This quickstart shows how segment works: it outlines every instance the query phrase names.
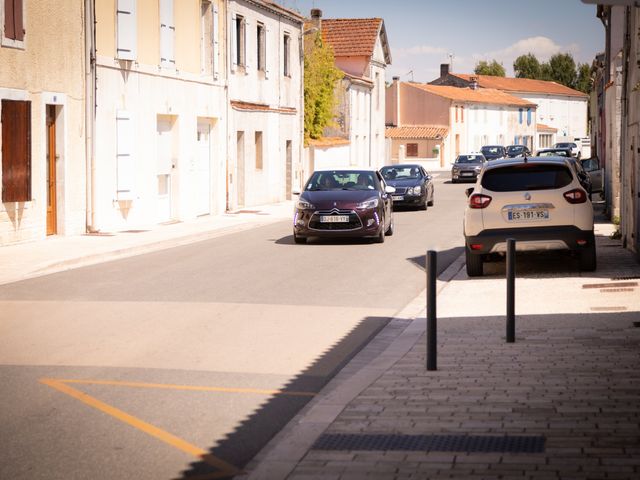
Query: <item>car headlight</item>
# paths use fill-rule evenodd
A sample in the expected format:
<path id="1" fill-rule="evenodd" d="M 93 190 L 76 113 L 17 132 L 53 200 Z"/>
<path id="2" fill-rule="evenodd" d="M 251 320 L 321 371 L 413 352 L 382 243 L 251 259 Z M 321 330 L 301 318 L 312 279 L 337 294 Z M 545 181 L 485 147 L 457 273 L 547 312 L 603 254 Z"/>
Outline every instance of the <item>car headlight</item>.
<path id="1" fill-rule="evenodd" d="M 379 201 L 378 198 L 372 198 L 370 199 L 362 202 L 358 204 L 357 204 L 356 208 L 361 209 L 370 209 L 375 208 L 379 205 Z"/>
<path id="2" fill-rule="evenodd" d="M 407 192 L 407 193 L 411 195 L 421 195 L 421 186 L 416 186 L 412 188 L 409 188 Z"/>
<path id="3" fill-rule="evenodd" d="M 303 199 L 299 199 L 296 204 L 296 208 L 302 210 L 306 210 L 315 209 L 315 206 L 312 204 Z"/>
<path id="4" fill-rule="evenodd" d="M 459 167 L 455 166 L 452 168 L 452 172 L 454 173 L 458 173 L 459 169 Z"/>
<path id="5" fill-rule="evenodd" d="M 474 167 L 475 172 L 479 172 L 481 171 L 481 167 L 479 166 L 475 166 L 477 167 Z"/>

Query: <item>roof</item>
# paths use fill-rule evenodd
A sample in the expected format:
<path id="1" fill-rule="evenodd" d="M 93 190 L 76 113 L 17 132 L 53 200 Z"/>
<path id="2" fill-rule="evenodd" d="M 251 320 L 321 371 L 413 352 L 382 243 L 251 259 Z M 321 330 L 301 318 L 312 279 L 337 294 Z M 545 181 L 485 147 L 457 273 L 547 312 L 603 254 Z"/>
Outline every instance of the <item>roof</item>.
<path id="1" fill-rule="evenodd" d="M 481 88 L 475 89 L 415 83 L 407 83 L 405 84 L 454 101 L 458 101 L 475 103 L 504 105 L 522 107 L 537 107 L 536 104 L 520 98 L 498 90 L 487 88 Z"/>
<path id="2" fill-rule="evenodd" d="M 410 139 L 438 139 L 446 137 L 448 135 L 449 131 L 448 127 L 427 125 L 414 125 L 410 126 L 388 127 L 385 131 L 385 138 Z"/>
<path id="3" fill-rule="evenodd" d="M 541 123 L 538 122 L 536 125 L 538 131 L 556 132 L 559 130 L 556 128 L 552 127 L 545 124 Z"/>
<path id="4" fill-rule="evenodd" d="M 261 3 L 262 3 L 279 13 L 283 13 L 296 20 L 303 24 L 305 18 L 297 12 L 293 10 L 284 7 L 273 1 L 267 0 L 262 0 Z"/>
<path id="5" fill-rule="evenodd" d="M 567 157 L 554 156 L 542 157 L 528 156 L 526 162 L 527 163 L 563 165 L 567 167 L 568 161 Z M 494 168 L 504 166 L 525 164 L 525 157 L 515 157 L 513 158 L 507 158 L 492 160 L 487 163 L 487 168 Z"/>
<path id="6" fill-rule="evenodd" d="M 352 19 L 322 19 L 321 28 L 323 41 L 331 45 L 334 51 L 335 57 L 348 57 L 359 56 L 372 57 L 378 37 L 382 36 L 383 49 L 385 56 L 385 60 L 387 64 L 391 64 L 391 59 L 386 39 L 386 33 L 383 20 L 380 18 L 356 18 Z"/>
<path id="7" fill-rule="evenodd" d="M 272 107 L 268 105 L 234 100 L 230 101 L 232 107 L 236 110 L 243 111 L 254 111 L 269 112 L 289 114 L 296 114 L 297 112 L 296 108 L 288 107 Z"/>
<path id="8" fill-rule="evenodd" d="M 565 86 L 556 82 L 522 78 L 503 77 L 483 75 L 450 73 L 450 75 L 455 76 L 469 82 L 471 81 L 471 77 L 477 77 L 479 86 L 483 88 L 488 88 L 506 91 L 547 94 L 580 97 L 589 97 L 584 93 Z"/>

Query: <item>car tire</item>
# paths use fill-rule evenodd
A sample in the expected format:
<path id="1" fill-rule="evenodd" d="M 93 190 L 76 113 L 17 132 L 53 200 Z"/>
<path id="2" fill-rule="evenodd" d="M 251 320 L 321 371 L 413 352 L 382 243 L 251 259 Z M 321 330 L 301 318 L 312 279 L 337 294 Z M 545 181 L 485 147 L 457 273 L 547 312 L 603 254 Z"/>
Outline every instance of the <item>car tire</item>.
<path id="1" fill-rule="evenodd" d="M 431 199 L 428 203 L 427 201 L 427 205 L 431 207 L 434 206 L 434 194 L 432 193 Z"/>
<path id="2" fill-rule="evenodd" d="M 426 197 L 424 203 L 420 204 L 419 209 L 422 210 L 427 210 L 427 206 L 428 202 L 427 203 Z"/>
<path id="3" fill-rule="evenodd" d="M 466 270 L 468 277 L 478 277 L 483 275 L 483 259 L 482 255 L 478 254 L 473 254 L 468 247 L 465 247 L 465 252 Z"/>
<path id="4" fill-rule="evenodd" d="M 296 244 L 306 244 L 307 242 L 307 238 L 298 236 L 294 233 L 293 236 L 295 245 Z"/>
<path id="5" fill-rule="evenodd" d="M 589 245 L 579 251 L 579 263 L 581 271 L 595 271 L 597 266 L 597 262 L 595 242 L 593 238 Z"/>
<path id="6" fill-rule="evenodd" d="M 451 183 L 453 184 L 457 183 L 457 180 L 453 179 L 451 179 Z"/>
<path id="7" fill-rule="evenodd" d="M 375 243 L 384 243 L 385 239 L 385 232 L 384 228 L 385 227 L 381 228 L 380 233 L 374 238 Z"/>
<path id="8" fill-rule="evenodd" d="M 389 226 L 385 233 L 386 236 L 392 236 L 394 233 L 394 220 L 392 215 L 391 220 Z"/>

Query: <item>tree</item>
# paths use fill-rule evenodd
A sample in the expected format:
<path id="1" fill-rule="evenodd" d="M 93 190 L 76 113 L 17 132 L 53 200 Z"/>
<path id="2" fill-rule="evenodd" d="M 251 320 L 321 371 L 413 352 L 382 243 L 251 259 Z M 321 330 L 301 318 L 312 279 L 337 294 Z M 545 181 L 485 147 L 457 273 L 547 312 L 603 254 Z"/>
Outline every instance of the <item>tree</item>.
<path id="1" fill-rule="evenodd" d="M 491 63 L 483 60 L 477 63 L 474 72 L 478 75 L 485 75 L 494 76 L 505 77 L 506 72 L 503 66 L 494 59 Z"/>
<path id="2" fill-rule="evenodd" d="M 537 58 L 531 53 L 517 57 L 513 64 L 513 68 L 515 73 L 516 78 L 539 79 L 541 74 L 541 65 Z"/>
<path id="3" fill-rule="evenodd" d="M 567 53 L 568 54 L 556 54 L 551 57 L 548 62 L 551 70 L 551 76 L 554 81 L 571 88 L 575 88 L 577 79 L 576 69 L 576 65 L 572 55 Z"/>
<path id="4" fill-rule="evenodd" d="M 332 122 L 335 104 L 335 97 L 334 93 L 336 84 L 343 74 L 335 65 L 335 58 L 331 46 L 323 44 L 321 36 L 318 31 L 312 40 L 311 48 L 305 48 L 304 63 L 304 104 L 305 110 L 304 127 L 305 143 L 311 138 L 316 139 L 321 137 L 324 128 Z"/>
<path id="5" fill-rule="evenodd" d="M 591 75 L 591 69 L 589 65 L 585 63 L 578 65 L 577 80 L 575 88 L 580 91 L 587 94 L 591 92 L 593 83 Z"/>

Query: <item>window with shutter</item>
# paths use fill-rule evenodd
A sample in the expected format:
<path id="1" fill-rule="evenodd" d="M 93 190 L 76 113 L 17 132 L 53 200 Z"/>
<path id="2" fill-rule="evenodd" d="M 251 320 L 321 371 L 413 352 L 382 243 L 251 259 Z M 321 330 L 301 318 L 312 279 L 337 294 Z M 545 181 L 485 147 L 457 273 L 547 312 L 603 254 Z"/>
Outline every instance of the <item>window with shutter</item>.
<path id="1" fill-rule="evenodd" d="M 4 25 L 2 39 L 2 44 L 8 46 L 21 47 L 23 43 L 25 34 L 24 19 L 23 13 L 24 11 L 24 0 L 3 0 L 4 10 Z M 2 9 L 0 9 L 0 13 L 2 13 Z"/>
<path id="2" fill-rule="evenodd" d="M 407 143 L 406 154 L 409 157 L 417 157 L 418 155 L 418 144 L 416 143 Z"/>
<path id="3" fill-rule="evenodd" d="M 219 16 L 217 2 L 213 7 L 213 69 L 213 73 L 214 79 L 217 79 L 219 74 L 219 37 L 220 33 L 219 24 Z"/>
<path id="4" fill-rule="evenodd" d="M 285 33 L 283 39 L 283 72 L 284 76 L 290 76 L 290 65 L 289 61 L 290 53 L 290 35 Z"/>
<path id="5" fill-rule="evenodd" d="M 173 0 L 160 0 L 160 67 L 174 69 L 175 67 L 174 42 L 175 33 L 174 18 L 174 4 Z"/>
<path id="6" fill-rule="evenodd" d="M 201 5 L 201 73 L 208 76 L 213 74 L 213 23 L 212 6 L 210 0 L 202 0 Z"/>
<path id="7" fill-rule="evenodd" d="M 265 71 L 265 50 L 264 46 L 265 28 L 263 24 L 259 23 L 258 22 L 256 30 L 256 42 L 257 70 L 260 71 Z"/>
<path id="8" fill-rule="evenodd" d="M 2 202 L 25 202 L 31 200 L 31 102 L 25 101 L 2 100 L 0 105 L 1 111 L 2 139 Z"/>
<path id="9" fill-rule="evenodd" d="M 116 131 L 117 141 L 116 145 L 117 149 L 116 153 L 117 159 L 116 163 L 117 173 L 117 195 L 119 200 L 133 199 L 135 171 L 134 164 L 134 134 L 130 112 L 119 110 L 116 116 Z"/>
<path id="10" fill-rule="evenodd" d="M 124 60 L 135 60 L 137 57 L 137 39 L 136 0 L 117 0 L 117 58 Z"/>

